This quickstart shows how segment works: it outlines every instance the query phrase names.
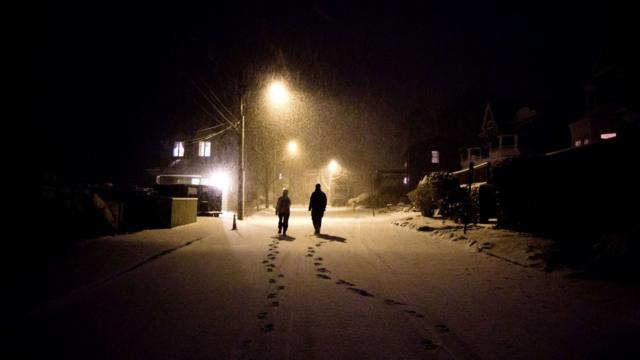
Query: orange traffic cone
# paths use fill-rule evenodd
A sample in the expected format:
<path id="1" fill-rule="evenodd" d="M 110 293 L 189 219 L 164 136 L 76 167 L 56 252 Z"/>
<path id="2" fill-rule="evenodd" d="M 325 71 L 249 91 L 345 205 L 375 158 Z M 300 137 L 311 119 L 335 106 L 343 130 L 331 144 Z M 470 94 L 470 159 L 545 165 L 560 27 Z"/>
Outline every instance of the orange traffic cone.
<path id="1" fill-rule="evenodd" d="M 237 230 L 236 219 L 236 214 L 234 214 L 233 219 L 233 225 L 231 230 Z"/>

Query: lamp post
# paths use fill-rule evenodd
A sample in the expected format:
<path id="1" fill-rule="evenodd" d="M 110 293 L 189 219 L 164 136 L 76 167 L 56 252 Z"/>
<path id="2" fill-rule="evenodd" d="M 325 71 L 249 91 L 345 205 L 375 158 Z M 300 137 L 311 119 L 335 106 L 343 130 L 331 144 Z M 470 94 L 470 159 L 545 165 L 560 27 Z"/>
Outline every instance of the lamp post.
<path id="1" fill-rule="evenodd" d="M 274 80 L 269 86 L 267 90 L 267 99 L 271 107 L 281 111 L 289 103 L 290 97 L 290 92 L 285 83 L 281 80 Z M 273 172 L 274 178 L 272 183 L 273 187 L 274 201 L 274 208 L 275 206 L 275 199 L 278 191 L 276 187 L 277 183 L 280 178 L 278 172 L 278 154 L 278 143 L 277 138 L 274 141 L 273 168 L 274 174 Z M 283 132 L 281 123 L 280 128 L 282 132 Z"/>
<path id="2" fill-rule="evenodd" d="M 240 97 L 240 122 L 238 132 L 239 136 L 238 137 L 239 157 L 238 162 L 238 202 L 237 206 L 238 220 L 243 220 L 244 216 L 245 198 L 244 199 L 245 187 L 245 106 L 245 101 L 246 93 Z M 290 95 L 288 89 L 282 81 L 275 81 L 268 87 L 268 96 L 271 103 L 276 107 L 280 107 L 286 104 L 289 100 Z"/>
<path id="3" fill-rule="evenodd" d="M 244 220 L 244 192 L 245 188 L 244 151 L 245 124 L 244 105 L 244 94 L 240 100 L 240 128 L 238 129 L 239 133 L 239 153 L 238 176 L 238 204 L 237 206 L 238 220 Z"/>

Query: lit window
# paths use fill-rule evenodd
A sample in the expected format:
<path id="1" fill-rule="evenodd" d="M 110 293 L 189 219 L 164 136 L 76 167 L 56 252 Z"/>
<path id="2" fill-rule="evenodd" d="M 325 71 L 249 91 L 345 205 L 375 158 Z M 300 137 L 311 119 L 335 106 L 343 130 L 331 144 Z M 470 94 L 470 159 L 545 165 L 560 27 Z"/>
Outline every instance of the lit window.
<path id="1" fill-rule="evenodd" d="M 582 145 L 582 140 L 576 140 L 574 144 L 576 148 L 577 147 L 578 147 Z"/>
<path id="2" fill-rule="evenodd" d="M 440 162 L 439 155 L 439 151 L 431 151 L 431 163 L 438 163 Z"/>
<path id="3" fill-rule="evenodd" d="M 600 136 L 600 138 L 604 140 L 614 138 L 618 135 L 615 133 L 602 133 Z"/>
<path id="4" fill-rule="evenodd" d="M 200 141 L 199 144 L 199 150 L 198 155 L 201 157 L 210 157 L 211 155 L 211 142 L 209 141 Z"/>
<path id="5" fill-rule="evenodd" d="M 403 179 L 403 183 L 404 185 L 408 185 L 409 183 L 409 179 L 406 175 Z"/>
<path id="6" fill-rule="evenodd" d="M 584 141 L 584 145 L 590 144 L 589 143 L 589 139 L 585 139 Z"/>
<path id="7" fill-rule="evenodd" d="M 173 152 L 173 156 L 176 157 L 183 157 L 184 155 L 184 142 L 180 141 L 175 141 L 177 142 L 174 142 Z"/>

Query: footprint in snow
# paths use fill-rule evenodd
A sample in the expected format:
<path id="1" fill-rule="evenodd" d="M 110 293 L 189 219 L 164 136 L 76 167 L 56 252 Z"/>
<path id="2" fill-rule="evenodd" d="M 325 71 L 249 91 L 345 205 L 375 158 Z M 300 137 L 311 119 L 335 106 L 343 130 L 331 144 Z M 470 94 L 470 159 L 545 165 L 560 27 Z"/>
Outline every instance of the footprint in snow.
<path id="1" fill-rule="evenodd" d="M 252 339 L 246 338 L 240 341 L 240 348 L 244 350 L 246 350 L 250 347 L 252 343 Z"/>
<path id="2" fill-rule="evenodd" d="M 277 290 L 284 290 L 285 288 L 285 286 L 282 286 L 282 285 L 278 287 Z"/>
<path id="3" fill-rule="evenodd" d="M 323 274 L 317 274 L 315 275 L 319 278 L 326 279 L 332 279 L 328 276 Z"/>
<path id="4" fill-rule="evenodd" d="M 272 299 L 277 297 L 277 294 L 275 293 L 270 293 L 267 297 L 267 298 Z"/>
<path id="5" fill-rule="evenodd" d="M 318 257 L 314 260 L 321 261 L 323 261 L 323 258 L 322 257 Z"/>
<path id="6" fill-rule="evenodd" d="M 365 290 L 353 287 L 349 287 L 348 290 L 352 291 L 358 294 L 358 295 L 370 297 L 374 297 L 373 294 L 370 293 Z"/>
<path id="7" fill-rule="evenodd" d="M 336 284 L 341 285 L 351 286 L 355 286 L 355 284 L 351 283 L 350 282 L 339 279 L 340 280 L 336 281 Z"/>
<path id="8" fill-rule="evenodd" d="M 318 272 L 325 273 L 330 273 L 330 271 L 328 269 L 324 268 L 318 268 L 316 269 Z"/>
<path id="9" fill-rule="evenodd" d="M 274 329 L 274 325 L 272 324 L 267 324 L 262 327 L 263 332 L 272 332 Z"/>
<path id="10" fill-rule="evenodd" d="M 448 327 L 446 325 L 442 324 L 438 324 L 436 325 L 435 326 L 436 330 L 441 333 L 448 333 L 450 331 Z"/>
<path id="11" fill-rule="evenodd" d="M 314 262 L 315 267 L 316 266 L 319 266 L 324 265 L 320 262 Z"/>
<path id="12" fill-rule="evenodd" d="M 269 283 L 276 283 L 276 279 L 272 279 L 274 278 L 270 279 L 269 278 Z"/>
<path id="13" fill-rule="evenodd" d="M 407 305 L 404 303 L 400 302 L 390 299 L 385 299 L 384 302 L 385 304 L 390 305 Z"/>
<path id="14" fill-rule="evenodd" d="M 279 302 L 278 301 L 274 301 L 269 304 L 273 307 L 277 307 L 279 306 Z"/>
<path id="15" fill-rule="evenodd" d="M 438 349 L 439 346 L 429 339 L 424 339 L 421 341 L 421 345 L 423 345 L 426 350 L 430 350 L 430 351 Z"/>
<path id="16" fill-rule="evenodd" d="M 284 276 L 284 274 L 279 274 L 278 277 L 283 278 Z"/>
<path id="17" fill-rule="evenodd" d="M 258 314 L 257 317 L 259 319 L 266 319 L 266 318 L 268 314 L 267 312 L 262 312 Z"/>

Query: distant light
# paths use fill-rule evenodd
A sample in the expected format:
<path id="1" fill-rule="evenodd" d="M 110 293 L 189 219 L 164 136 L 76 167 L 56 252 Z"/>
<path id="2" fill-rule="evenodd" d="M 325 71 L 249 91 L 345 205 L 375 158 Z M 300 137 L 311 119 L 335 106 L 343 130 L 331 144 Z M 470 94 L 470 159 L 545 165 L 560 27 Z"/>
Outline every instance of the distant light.
<path id="1" fill-rule="evenodd" d="M 219 189 L 224 193 L 228 192 L 230 188 L 231 184 L 231 179 L 228 173 L 224 171 L 218 171 L 211 174 L 205 179 L 201 182 L 205 185 L 209 185 L 215 187 Z"/>
<path id="2" fill-rule="evenodd" d="M 617 136 L 617 133 L 602 133 L 600 136 L 600 138 L 604 140 L 614 138 Z"/>
<path id="3" fill-rule="evenodd" d="M 201 179 L 199 178 L 192 178 L 191 180 L 191 184 L 194 185 L 200 185 Z"/>
<path id="4" fill-rule="evenodd" d="M 288 153 L 291 155 L 296 155 L 298 152 L 298 145 L 296 141 L 290 140 L 287 146 Z"/>
<path id="5" fill-rule="evenodd" d="M 403 183 L 404 185 L 408 185 L 409 183 L 409 179 L 406 175 L 403 179 Z"/>
<path id="6" fill-rule="evenodd" d="M 277 81 L 272 83 L 269 87 L 268 92 L 268 96 L 270 101 L 273 105 L 280 106 L 286 104 L 289 100 L 290 95 L 288 90 L 284 83 L 280 81 Z"/>
<path id="7" fill-rule="evenodd" d="M 331 160 L 329 164 L 329 169 L 331 173 L 333 173 L 337 172 L 340 166 L 336 160 Z"/>

